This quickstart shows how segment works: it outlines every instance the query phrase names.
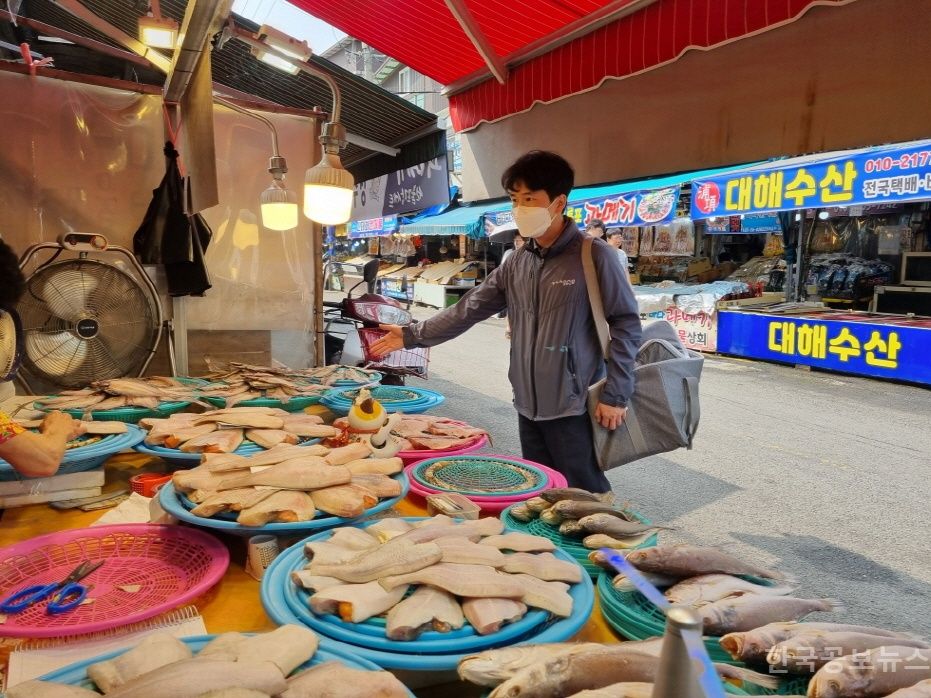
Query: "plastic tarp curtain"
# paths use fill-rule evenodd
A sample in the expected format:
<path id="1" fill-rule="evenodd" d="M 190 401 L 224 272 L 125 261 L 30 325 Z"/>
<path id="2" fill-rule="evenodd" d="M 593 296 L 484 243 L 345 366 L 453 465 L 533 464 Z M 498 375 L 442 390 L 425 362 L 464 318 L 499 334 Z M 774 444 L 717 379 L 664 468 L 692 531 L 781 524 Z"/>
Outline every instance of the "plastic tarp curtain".
<path id="1" fill-rule="evenodd" d="M 179 155 L 170 141 L 163 147 L 167 165 L 166 173 L 159 186 L 154 192 L 152 201 L 139 228 L 133 237 L 133 251 L 143 264 L 162 264 L 165 268 L 169 296 L 201 296 L 211 287 L 203 253 L 209 244 L 212 234 L 209 227 L 199 214 L 188 215 L 185 211 L 185 183 L 181 176 L 177 162 Z"/>
<path id="2" fill-rule="evenodd" d="M 0 121 L 3 125 L 3 146 L 0 150 L 0 234 L 19 254 L 34 243 L 53 240 L 70 231 L 102 233 L 111 244 L 132 249 L 134 236 L 151 202 L 153 192 L 165 174 L 163 108 L 159 96 L 50 79 L 0 72 Z M 201 213 L 214 234 L 204 256 L 212 288 L 203 296 L 183 299 L 188 331 L 262 331 L 269 337 L 272 358 L 294 366 L 309 365 L 313 357 L 313 271 L 310 223 L 302 216 L 295 230 L 280 232 L 266 230 L 261 226 L 260 194 L 272 182 L 267 170 L 272 141 L 266 125 L 216 106 L 215 133 L 220 204 Z M 278 128 L 282 154 L 289 160 L 288 187 L 300 193 L 300 173 L 315 164 L 314 122 L 304 117 L 266 114 Z M 171 314 L 172 304 L 166 293 L 161 300 L 166 316 Z M 161 278 L 161 270 L 150 266 L 151 275 Z"/>

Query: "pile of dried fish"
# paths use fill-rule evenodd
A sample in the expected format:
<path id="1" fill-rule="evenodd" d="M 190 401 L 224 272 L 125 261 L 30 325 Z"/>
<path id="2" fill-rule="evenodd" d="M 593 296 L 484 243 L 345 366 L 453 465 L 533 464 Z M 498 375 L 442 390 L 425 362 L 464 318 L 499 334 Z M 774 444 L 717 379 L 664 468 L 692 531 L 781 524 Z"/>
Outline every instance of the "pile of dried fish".
<path id="1" fill-rule="evenodd" d="M 227 407 L 233 407 L 245 401 L 262 398 L 277 400 L 286 404 L 293 398 L 319 396 L 331 389 L 334 385 L 342 383 L 363 384 L 376 382 L 378 373 L 355 367 L 338 365 L 300 370 L 296 370 L 281 366 L 258 366 L 234 362 L 222 366 L 211 362 L 208 357 L 207 362 L 210 372 L 202 378 L 212 383 L 200 389 L 206 397 L 225 398 Z"/>
<path id="2" fill-rule="evenodd" d="M 504 533 L 503 523 L 495 517 L 457 523 L 443 515 L 412 523 L 399 518 L 381 520 L 367 528 L 337 527 L 328 540 L 306 543 L 305 552 L 309 562 L 303 570 L 292 573 L 292 582 L 310 591 L 309 606 L 315 614 L 338 614 L 343 621 L 360 623 L 372 617 L 387 614 L 386 637 L 395 640 L 413 640 L 426 630 L 446 632 L 463 627 L 467 620 L 481 636 L 496 632 L 506 623 L 517 621 L 527 613 L 528 607 L 540 608 L 560 617 L 571 616 L 573 604 L 568 585 L 582 581 L 583 571 L 578 564 L 555 557 L 552 541 L 523 533 Z"/>
<path id="3" fill-rule="evenodd" d="M 321 417 L 300 413 L 290 413 L 277 408 L 255 407 L 236 407 L 214 410 L 202 413 L 177 413 L 165 418 L 144 418 L 139 425 L 148 430 L 145 443 L 151 446 L 162 446 L 192 453 L 232 453 L 247 440 L 265 449 L 281 444 L 296 444 L 309 438 L 327 438 L 338 434 L 339 430 L 323 424 Z"/>
<path id="4" fill-rule="evenodd" d="M 244 526 L 262 526 L 268 523 L 293 523 L 313 520 L 318 510 L 337 517 L 352 518 L 360 516 L 382 498 L 400 496 L 402 484 L 389 476 L 402 471 L 403 463 L 399 458 L 381 459 L 372 458 L 370 448 L 364 444 L 354 444 L 333 450 L 321 445 L 301 447 L 281 442 L 266 451 L 249 457 L 228 453 L 205 453 L 198 467 L 173 473 L 172 481 L 175 489 L 197 505 L 192 511 L 194 515 L 208 518 L 224 512 L 238 512 L 237 523 Z"/>
<path id="5" fill-rule="evenodd" d="M 398 444 L 400 452 L 425 450 L 436 451 L 455 450 L 467 447 L 488 434 L 485 430 L 447 418 L 429 416 L 425 414 L 403 415 L 393 422 L 390 432 L 391 436 Z M 333 421 L 333 426 L 346 430 L 349 440 L 361 440 L 365 436 L 360 434 L 349 434 L 350 426 L 348 417 L 343 417 Z"/>
<path id="6" fill-rule="evenodd" d="M 614 644 L 582 643 L 560 643 L 518 646 L 489 650 L 462 658 L 457 669 L 461 678 L 481 686 L 495 687 L 489 698 L 588 698 L 595 696 L 630 698 L 650 698 L 658 672 L 662 638 L 652 640 Z M 768 688 L 776 688 L 778 680 L 750 670 L 723 664 L 714 664 L 722 679 L 736 682 L 747 681 Z"/>
<path id="7" fill-rule="evenodd" d="M 615 499 L 612 493 L 598 494 L 576 488 L 557 488 L 542 492 L 540 496 L 528 500 L 522 504 L 512 507 L 508 512 L 517 520 L 527 522 L 537 517 L 542 521 L 558 529 L 562 535 L 581 538 L 584 546 L 592 549 L 609 548 L 623 549 L 634 548 L 642 544 L 656 532 L 665 527 L 642 523 L 615 503 Z"/>
<path id="8" fill-rule="evenodd" d="M 173 401 L 190 402 L 197 400 L 198 392 L 196 388 L 171 377 L 148 377 L 144 378 L 124 378 L 95 381 L 85 388 L 78 390 L 64 390 L 57 396 L 44 398 L 36 402 L 42 410 L 80 410 L 84 412 L 100 411 L 131 407 L 157 409 L 161 403 Z"/>
<path id="9" fill-rule="evenodd" d="M 318 638 L 311 630 L 295 625 L 285 625 L 269 633 L 251 636 L 233 632 L 219 635 L 195 655 L 188 645 L 169 634 L 154 634 L 145 638 L 134 648 L 113 659 L 90 665 L 87 670 L 88 678 L 109 698 L 317 698 L 324 695 L 333 698 L 405 698 L 411 694 L 390 672 L 353 669 L 338 661 L 327 661 L 300 672 L 298 668 L 312 659 L 317 652 Z M 35 680 L 18 684 L 7 691 L 6 698 L 99 698 L 101 693 L 80 687 Z"/>

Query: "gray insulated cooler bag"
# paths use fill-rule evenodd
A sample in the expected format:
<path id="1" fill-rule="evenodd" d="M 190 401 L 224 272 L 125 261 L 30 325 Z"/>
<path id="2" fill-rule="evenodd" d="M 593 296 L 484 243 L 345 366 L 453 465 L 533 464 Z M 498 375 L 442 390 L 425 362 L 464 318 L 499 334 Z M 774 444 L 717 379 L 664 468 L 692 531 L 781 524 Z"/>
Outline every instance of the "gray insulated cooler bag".
<path id="1" fill-rule="evenodd" d="M 698 426 L 700 414 L 699 384 L 703 363 L 702 355 L 684 347 L 672 326 L 666 321 L 656 321 L 644 327 L 641 344 L 636 359 L 634 392 L 623 424 L 611 432 L 596 422 L 594 416 L 604 384 L 603 380 L 590 387 L 588 397 L 589 413 L 592 419 L 595 450 L 601 470 L 607 470 L 649 456 L 691 446 Z M 595 269 L 591 256 L 591 247 L 588 243 L 583 250 L 583 262 L 592 310 L 602 346 L 606 349 L 609 338 Z"/>

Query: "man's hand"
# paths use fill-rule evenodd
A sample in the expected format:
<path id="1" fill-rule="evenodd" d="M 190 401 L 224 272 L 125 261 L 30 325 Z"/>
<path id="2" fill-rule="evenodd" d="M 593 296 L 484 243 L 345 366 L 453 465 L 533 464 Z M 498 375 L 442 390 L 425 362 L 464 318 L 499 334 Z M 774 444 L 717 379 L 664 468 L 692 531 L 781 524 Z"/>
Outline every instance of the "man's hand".
<path id="1" fill-rule="evenodd" d="M 65 434 L 65 441 L 70 441 L 76 438 L 85 432 L 85 426 L 79 421 L 62 412 L 55 411 L 48 414 L 40 425 L 40 432 L 44 434 Z"/>
<path id="2" fill-rule="evenodd" d="M 598 423 L 603 427 L 612 431 L 622 424 L 626 416 L 627 411 L 627 407 L 615 407 L 599 402 L 596 408 L 595 417 Z"/>
<path id="3" fill-rule="evenodd" d="M 403 331 L 402 327 L 397 325 L 379 325 L 379 328 L 389 332 L 371 345 L 370 352 L 380 359 L 390 353 L 404 348 Z"/>

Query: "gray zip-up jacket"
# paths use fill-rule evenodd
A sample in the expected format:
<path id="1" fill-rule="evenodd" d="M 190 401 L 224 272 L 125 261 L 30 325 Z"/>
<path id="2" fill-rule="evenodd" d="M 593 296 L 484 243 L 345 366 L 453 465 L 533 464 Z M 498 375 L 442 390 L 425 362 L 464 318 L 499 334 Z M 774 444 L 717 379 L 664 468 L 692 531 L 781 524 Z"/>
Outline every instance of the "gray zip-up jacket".
<path id="1" fill-rule="evenodd" d="M 520 414 L 532 420 L 546 420 L 582 414 L 587 410 L 587 388 L 604 376 L 605 366 L 591 311 L 581 257 L 583 235 L 572 221 L 568 219 L 562 234 L 548 250 L 541 250 L 531 239 L 456 304 L 425 321 L 404 328 L 405 347 L 433 346 L 458 336 L 472 326 L 507 307 L 511 328 L 511 356 L 509 376 L 514 392 L 514 405 Z M 611 337 L 606 384 L 600 400 L 611 406 L 626 406 L 634 390 L 634 363 L 641 336 L 638 306 L 615 250 L 602 240 L 595 240 L 592 249 Z"/>

